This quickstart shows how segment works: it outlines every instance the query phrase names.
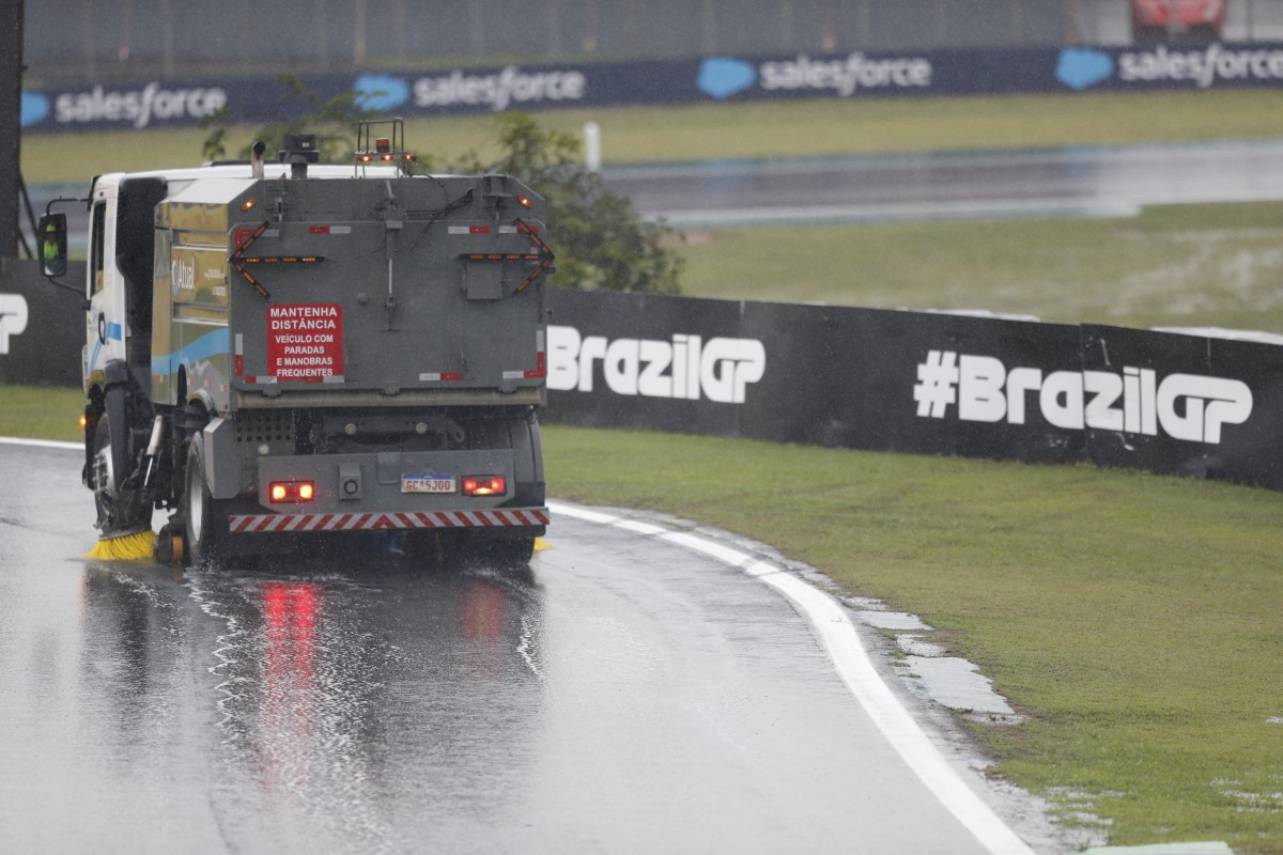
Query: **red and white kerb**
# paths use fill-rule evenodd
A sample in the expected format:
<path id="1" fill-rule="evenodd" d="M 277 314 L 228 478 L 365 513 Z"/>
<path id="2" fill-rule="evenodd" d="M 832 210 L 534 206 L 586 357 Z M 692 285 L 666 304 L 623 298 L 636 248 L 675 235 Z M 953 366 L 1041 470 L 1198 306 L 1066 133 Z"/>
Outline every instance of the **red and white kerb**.
<path id="1" fill-rule="evenodd" d="M 549 514 L 547 507 L 531 508 L 458 511 L 370 513 L 229 515 L 229 530 L 233 533 L 323 532 L 365 530 L 426 529 L 548 526 Z"/>

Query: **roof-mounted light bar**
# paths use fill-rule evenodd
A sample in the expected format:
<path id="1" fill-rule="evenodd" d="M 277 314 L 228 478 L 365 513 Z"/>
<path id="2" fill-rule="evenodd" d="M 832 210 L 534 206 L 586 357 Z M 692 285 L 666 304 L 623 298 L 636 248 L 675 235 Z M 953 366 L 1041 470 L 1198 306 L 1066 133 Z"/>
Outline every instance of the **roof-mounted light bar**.
<path id="1" fill-rule="evenodd" d="M 405 149 L 404 128 L 402 119 L 398 118 L 382 120 L 363 120 L 358 122 L 356 150 L 354 156 L 356 166 L 359 172 L 360 167 L 372 164 L 394 164 L 403 172 L 408 171 L 408 164 L 417 161 L 416 154 Z M 391 127 L 387 136 L 374 136 L 374 128 Z"/>

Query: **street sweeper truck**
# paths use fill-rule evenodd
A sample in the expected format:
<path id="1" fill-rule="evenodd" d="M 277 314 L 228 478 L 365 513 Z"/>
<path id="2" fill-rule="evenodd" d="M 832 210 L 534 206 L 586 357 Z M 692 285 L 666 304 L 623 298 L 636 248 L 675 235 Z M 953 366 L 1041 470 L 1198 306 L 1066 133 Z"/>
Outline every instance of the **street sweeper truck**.
<path id="1" fill-rule="evenodd" d="M 545 281 L 552 268 L 541 197 L 510 175 L 414 175 L 399 120 L 385 137 L 373 135 L 383 126 L 363 123 L 353 165 L 319 165 L 313 136 L 289 136 L 276 164 L 262 164 L 260 143 L 251 162 L 98 177 L 92 184 L 85 300 L 83 482 L 96 498 L 101 554 L 127 557 L 140 551 L 188 561 L 337 541 L 364 532 L 393 531 L 408 549 L 457 547 L 524 562 L 548 523 L 537 409 L 545 402 Z M 66 216 L 49 212 L 39 225 L 46 275 L 66 272 Z M 170 514 L 157 540 L 150 533 L 154 509 Z"/>

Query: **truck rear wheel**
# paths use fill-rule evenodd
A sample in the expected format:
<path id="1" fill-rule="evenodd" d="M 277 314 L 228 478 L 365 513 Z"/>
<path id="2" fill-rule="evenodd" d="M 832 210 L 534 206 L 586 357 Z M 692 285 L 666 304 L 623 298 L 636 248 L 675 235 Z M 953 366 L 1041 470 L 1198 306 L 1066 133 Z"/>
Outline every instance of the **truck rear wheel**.
<path id="1" fill-rule="evenodd" d="M 523 566 L 528 564 L 533 557 L 536 537 L 530 536 L 511 539 L 497 540 L 488 545 L 487 553 L 501 566 Z"/>
<path id="2" fill-rule="evenodd" d="M 194 565 L 218 559 L 222 556 L 227 535 L 226 518 L 213 498 L 206 482 L 203 458 L 198 434 L 190 441 L 185 472 L 185 485 L 183 497 L 183 506 L 185 525 L 185 546 L 184 557 L 187 563 Z"/>

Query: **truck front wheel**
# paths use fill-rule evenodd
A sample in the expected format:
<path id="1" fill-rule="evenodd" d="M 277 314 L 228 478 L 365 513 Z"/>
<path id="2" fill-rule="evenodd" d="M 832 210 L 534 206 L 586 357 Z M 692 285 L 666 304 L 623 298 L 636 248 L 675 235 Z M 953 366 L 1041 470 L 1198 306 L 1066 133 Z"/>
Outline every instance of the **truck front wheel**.
<path id="1" fill-rule="evenodd" d="M 122 397 L 109 394 L 107 411 L 100 416 L 95 431 L 93 448 L 94 454 L 93 486 L 98 520 L 97 524 L 103 537 L 118 536 L 147 528 L 150 521 L 150 508 L 137 488 L 125 486 L 130 458 L 127 452 L 128 426 Z"/>
<path id="2" fill-rule="evenodd" d="M 218 559 L 222 555 L 227 533 L 226 516 L 219 511 L 218 504 L 212 497 L 206 482 L 204 462 L 198 434 L 192 438 L 189 447 L 185 472 L 185 486 L 183 503 L 186 547 L 184 555 L 188 562 L 194 565 Z"/>

